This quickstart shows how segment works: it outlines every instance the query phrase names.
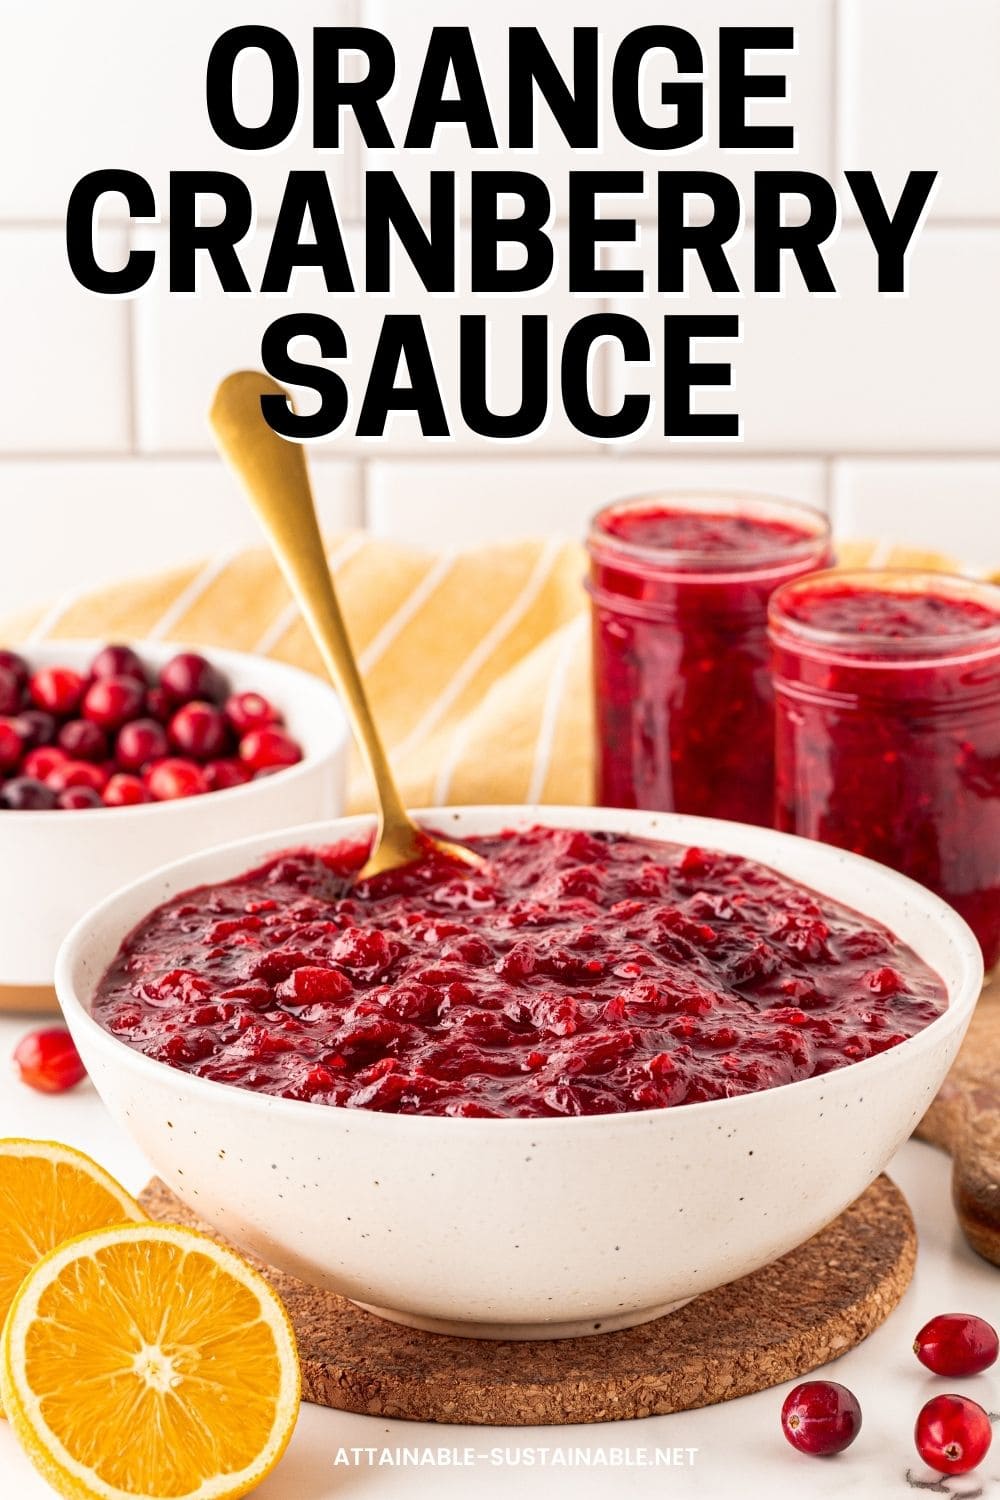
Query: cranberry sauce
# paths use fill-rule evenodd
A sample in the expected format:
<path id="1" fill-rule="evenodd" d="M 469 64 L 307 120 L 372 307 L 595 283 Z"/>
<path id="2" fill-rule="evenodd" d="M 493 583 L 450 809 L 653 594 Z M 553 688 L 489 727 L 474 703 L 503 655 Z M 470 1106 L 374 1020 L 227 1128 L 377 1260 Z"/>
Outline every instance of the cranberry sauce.
<path id="1" fill-rule="evenodd" d="M 826 520 L 803 507 L 751 497 L 664 497 L 625 502 L 605 509 L 595 518 L 589 539 L 596 716 L 596 799 L 599 804 L 703 814 L 763 825 L 773 824 L 773 697 L 766 633 L 767 601 L 777 585 L 831 562 Z"/>
<path id="2" fill-rule="evenodd" d="M 869 572 L 822 575 L 788 585 L 772 600 L 771 619 L 777 698 L 777 814 L 782 828 L 865 854 L 910 875 L 948 900 L 973 926 L 989 965 L 1000 957 L 1000 588 L 934 574 Z"/>
<path id="3" fill-rule="evenodd" d="M 294 1099 L 396 1112 L 465 1116 L 567 1116 L 659 1108 L 747 1093 L 818 1075 L 891 1048 L 930 1023 L 946 1006 L 942 981 L 888 930 L 754 862 L 734 856 L 617 835 L 537 828 L 468 840 L 489 862 L 477 872 L 439 858 L 345 891 L 345 881 L 367 856 L 367 844 L 288 852 L 238 879 L 178 895 L 152 913 L 126 940 L 99 986 L 93 1012 L 100 1023 L 136 1050 L 199 1076 Z"/>

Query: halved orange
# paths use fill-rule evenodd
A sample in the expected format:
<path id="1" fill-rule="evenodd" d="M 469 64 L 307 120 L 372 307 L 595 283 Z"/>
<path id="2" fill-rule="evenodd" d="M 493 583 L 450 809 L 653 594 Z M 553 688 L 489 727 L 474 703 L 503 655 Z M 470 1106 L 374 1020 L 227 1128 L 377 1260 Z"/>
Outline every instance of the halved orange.
<path id="1" fill-rule="evenodd" d="M 150 1223 L 122 1225 L 82 1234 L 48 1254 L 24 1280 L 11 1306 L 0 1343 L 0 1389 L 14 1431 L 31 1460 L 58 1492 L 75 1500 L 234 1500 L 253 1489 L 277 1463 L 294 1429 L 300 1397 L 300 1377 L 294 1335 L 282 1303 L 263 1278 L 238 1255 L 191 1229 Z"/>
<path id="2" fill-rule="evenodd" d="M 45 1254 L 64 1241 L 87 1230 L 129 1221 L 144 1222 L 146 1217 L 141 1208 L 108 1173 L 82 1153 L 56 1142 L 9 1138 L 0 1140 L 0 1326 L 23 1278 Z"/>

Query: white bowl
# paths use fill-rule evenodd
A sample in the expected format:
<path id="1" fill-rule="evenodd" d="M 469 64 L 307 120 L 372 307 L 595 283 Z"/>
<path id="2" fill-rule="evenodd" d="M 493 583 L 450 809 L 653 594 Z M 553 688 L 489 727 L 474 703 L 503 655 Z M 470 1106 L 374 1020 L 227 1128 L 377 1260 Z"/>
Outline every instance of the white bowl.
<path id="1" fill-rule="evenodd" d="M 55 955 L 66 932 L 88 909 L 111 892 L 164 864 L 233 839 L 264 833 L 295 822 L 335 815 L 343 809 L 348 740 L 346 720 L 334 691 L 318 677 L 264 658 L 212 648 L 204 653 L 225 674 L 234 691 L 256 689 L 273 701 L 304 750 L 304 760 L 282 772 L 242 786 L 189 799 L 125 808 L 35 812 L 0 812 L 0 999 L 21 996 L 27 1004 L 51 991 Z M 59 641 L 22 648 L 32 666 L 60 664 L 83 670 L 100 647 L 100 642 Z M 160 667 L 185 646 L 138 641 L 134 649 L 151 666 Z"/>
<path id="2" fill-rule="evenodd" d="M 739 1097 L 667 1109 L 578 1118 L 490 1119 L 406 1116 L 283 1100 L 200 1079 L 145 1057 L 97 1025 L 88 1009 L 96 985 L 125 935 L 150 909 L 183 889 L 236 876 L 280 848 L 357 836 L 371 821 L 355 818 L 281 833 L 216 850 L 162 870 L 106 901 L 73 930 L 59 954 L 56 988 L 73 1037 L 105 1102 L 183 1201 L 233 1240 L 310 1283 L 332 1289 L 392 1319 L 437 1331 L 483 1337 L 553 1337 L 619 1329 L 657 1316 L 685 1300 L 750 1272 L 795 1247 L 832 1220 L 870 1184 L 924 1113 L 955 1056 L 981 987 L 982 961 L 976 940 L 960 917 L 926 889 L 872 862 L 807 840 L 763 829 L 691 817 L 605 809 L 484 807 L 427 811 L 420 818 L 458 838 L 533 822 L 622 832 L 721 849 L 754 858 L 888 925 L 944 978 L 948 1009 L 928 1027 L 888 1052 L 809 1080 Z"/>

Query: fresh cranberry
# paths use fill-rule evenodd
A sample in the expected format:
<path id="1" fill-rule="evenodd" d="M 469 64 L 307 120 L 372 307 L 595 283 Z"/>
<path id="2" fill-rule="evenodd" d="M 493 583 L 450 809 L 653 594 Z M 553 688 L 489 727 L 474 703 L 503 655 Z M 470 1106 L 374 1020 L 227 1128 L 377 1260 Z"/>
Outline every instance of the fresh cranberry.
<path id="1" fill-rule="evenodd" d="M 57 798 L 55 792 L 41 781 L 28 777 L 18 777 L 7 782 L 0 790 L 0 806 L 10 810 L 34 811 L 51 810 L 57 806 Z"/>
<path id="2" fill-rule="evenodd" d="M 76 713 L 85 691 L 85 679 L 77 672 L 67 668 L 57 667 L 42 667 L 32 676 L 29 686 L 30 697 L 35 706 L 64 718 Z"/>
<path id="3" fill-rule="evenodd" d="M 70 759 L 65 751 L 55 746 L 46 745 L 29 751 L 24 760 L 22 768 L 26 776 L 45 782 L 56 767 L 66 763 Z"/>
<path id="4" fill-rule="evenodd" d="M 23 1082 L 38 1091 L 50 1093 L 60 1093 L 79 1083 L 86 1075 L 86 1071 L 68 1032 L 59 1028 L 49 1028 L 28 1033 L 18 1044 L 13 1055 L 15 1065 Z"/>
<path id="5" fill-rule="evenodd" d="M 111 677 L 127 677 L 135 679 L 145 686 L 147 682 L 147 674 L 145 666 L 134 650 L 124 645 L 110 645 L 103 648 L 94 659 L 90 668 L 90 677 L 95 680 Z"/>
<path id="6" fill-rule="evenodd" d="M 936 1472 L 949 1475 L 964 1474 L 975 1468 L 983 1459 L 991 1445 L 992 1431 L 989 1415 L 980 1405 L 960 1395 L 944 1394 L 931 1399 L 921 1410 L 916 1421 L 915 1440 L 917 1450 L 924 1462 Z"/>
<path id="7" fill-rule="evenodd" d="M 17 720 L 6 718 L 0 718 L 0 769 L 9 770 L 18 767 L 25 749 L 25 742 L 19 729 Z"/>
<path id="8" fill-rule="evenodd" d="M 226 720 L 221 710 L 211 704 L 200 701 L 192 701 L 179 708 L 168 724 L 168 734 L 173 747 L 183 754 L 200 760 L 213 759 L 224 755 L 229 745 L 229 732 Z"/>
<path id="9" fill-rule="evenodd" d="M 104 768 L 85 761 L 66 760 L 54 767 L 46 779 L 48 785 L 58 794 L 70 788 L 87 787 L 97 793 L 101 793 L 109 778 Z"/>
<path id="10" fill-rule="evenodd" d="M 58 807 L 62 810 L 84 810 L 104 806 L 101 794 L 93 788 L 85 785 L 69 786 L 58 794 Z"/>
<path id="11" fill-rule="evenodd" d="M 168 723 L 174 712 L 175 706 L 172 696 L 162 687 L 154 686 L 147 692 L 146 710 L 148 715 L 163 725 Z"/>
<path id="12" fill-rule="evenodd" d="M 260 730 L 251 730 L 242 738 L 239 748 L 240 758 L 256 772 L 267 769 L 285 767 L 295 764 L 302 759 L 302 752 L 298 744 L 282 730 L 269 728 Z"/>
<path id="13" fill-rule="evenodd" d="M 108 742 L 106 734 L 97 724 L 85 719 L 76 719 L 64 724 L 58 733 L 57 743 L 72 759 L 96 762 L 104 760 L 108 754 Z"/>
<path id="14" fill-rule="evenodd" d="M 147 787 L 154 800 L 161 801 L 175 800 L 202 794 L 209 790 L 203 769 L 192 761 L 180 758 L 167 758 L 156 763 L 149 771 L 147 777 Z"/>
<path id="15" fill-rule="evenodd" d="M 251 773 L 238 759 L 232 758 L 210 760 L 203 769 L 209 790 L 214 791 L 222 790 L 246 784 L 251 780 Z"/>
<path id="16" fill-rule="evenodd" d="M 22 692 L 27 688 L 30 675 L 30 668 L 24 658 L 18 654 L 8 650 L 0 650 L 0 668 L 13 674 Z"/>
<path id="17" fill-rule="evenodd" d="M 26 747 L 30 749 L 51 744 L 56 738 L 58 724 L 54 716 L 44 710 L 29 708 L 17 714 L 18 726 Z"/>
<path id="18" fill-rule="evenodd" d="M 111 776 L 103 792 L 103 800 L 106 806 L 113 807 L 132 806 L 150 802 L 152 795 L 139 777 L 123 774 L 116 774 Z"/>
<path id="19" fill-rule="evenodd" d="M 226 685 L 222 675 L 205 657 L 195 653 L 186 652 L 179 654 L 166 663 L 159 673 L 159 685 L 177 706 L 196 700 L 219 704 L 225 697 Z"/>
<path id="20" fill-rule="evenodd" d="M 22 688 L 13 672 L 0 666 L 0 715 L 15 715 L 21 706 L 23 692 Z"/>
<path id="21" fill-rule="evenodd" d="M 118 763 L 125 770 L 140 770 L 149 763 L 167 757 L 169 746 L 167 735 L 162 725 L 152 718 L 135 719 L 121 727 L 117 737 L 115 751 Z"/>
<path id="22" fill-rule="evenodd" d="M 1000 1347 L 996 1330 L 985 1320 L 974 1315 L 944 1314 L 931 1319 L 917 1334 L 913 1347 L 919 1361 L 936 1374 L 954 1377 L 970 1376 L 986 1370 L 996 1361 Z"/>
<path id="23" fill-rule="evenodd" d="M 117 730 L 130 720 L 137 718 L 143 711 L 146 694 L 144 685 L 132 677 L 115 676 L 98 679 L 88 688 L 83 703 L 83 713 L 86 718 L 107 729 Z"/>
<path id="24" fill-rule="evenodd" d="M 260 694 L 252 691 L 234 694 L 226 701 L 225 714 L 233 729 L 241 736 L 251 730 L 266 728 L 283 723 L 281 716 L 269 701 Z"/>
<path id="25" fill-rule="evenodd" d="M 784 1400 L 781 1415 L 782 1429 L 788 1441 L 801 1452 L 822 1456 L 833 1455 L 846 1449 L 855 1439 L 862 1425 L 861 1408 L 854 1394 L 841 1384 L 828 1381 L 808 1381 L 796 1386 Z"/>

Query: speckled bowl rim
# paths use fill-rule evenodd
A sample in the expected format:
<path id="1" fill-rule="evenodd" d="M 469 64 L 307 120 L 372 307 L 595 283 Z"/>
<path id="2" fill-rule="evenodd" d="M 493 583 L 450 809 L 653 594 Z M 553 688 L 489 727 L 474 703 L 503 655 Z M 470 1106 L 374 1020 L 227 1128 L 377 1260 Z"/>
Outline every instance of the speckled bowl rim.
<path id="1" fill-rule="evenodd" d="M 79 1027 L 112 1064 L 136 1069 L 140 1078 L 170 1079 L 191 1099 L 242 1096 L 246 1108 L 262 1110 L 278 1118 L 345 1118 L 391 1135 L 413 1129 L 428 1133 L 465 1131 L 476 1135 L 566 1131 L 586 1134 L 611 1128 L 643 1130 L 665 1117 L 709 1121 L 722 1109 L 729 1120 L 759 1107 L 770 1096 L 787 1098 L 791 1090 L 803 1101 L 810 1091 L 817 1094 L 842 1075 L 868 1084 L 894 1070 L 900 1054 L 931 1050 L 967 1023 L 978 1000 L 984 978 L 983 954 L 969 925 L 947 903 L 915 881 L 862 856 L 790 834 L 725 821 L 677 814 L 559 805 L 478 804 L 414 810 L 415 819 L 434 829 L 470 817 L 506 818 L 512 825 L 546 824 L 547 818 L 559 819 L 552 827 L 582 826 L 600 830 L 606 817 L 608 831 L 713 849 L 712 830 L 736 830 L 739 835 L 764 836 L 786 848 L 802 848 L 871 875 L 908 896 L 936 922 L 946 927 L 955 953 L 956 981 L 948 989 L 948 1006 L 932 1023 L 888 1051 L 808 1079 L 722 1099 L 706 1100 L 680 1106 L 571 1117 L 462 1118 L 384 1112 L 281 1098 L 190 1074 L 138 1052 L 100 1025 L 77 993 L 73 973 L 81 948 L 110 921 L 117 907 L 139 888 L 159 884 L 210 858 L 234 856 L 234 874 L 240 869 L 236 855 L 266 842 L 271 851 L 333 842 L 372 831 L 375 819 L 369 814 L 357 814 L 293 827 L 216 846 L 162 866 L 112 893 L 77 922 L 61 944 L 55 964 L 55 989 L 71 1031 Z M 176 892 L 204 883 L 195 876 L 192 886 L 177 885 Z M 652 831 L 661 820 L 667 828 L 660 836 Z M 753 852 L 745 857 L 768 863 Z"/>

